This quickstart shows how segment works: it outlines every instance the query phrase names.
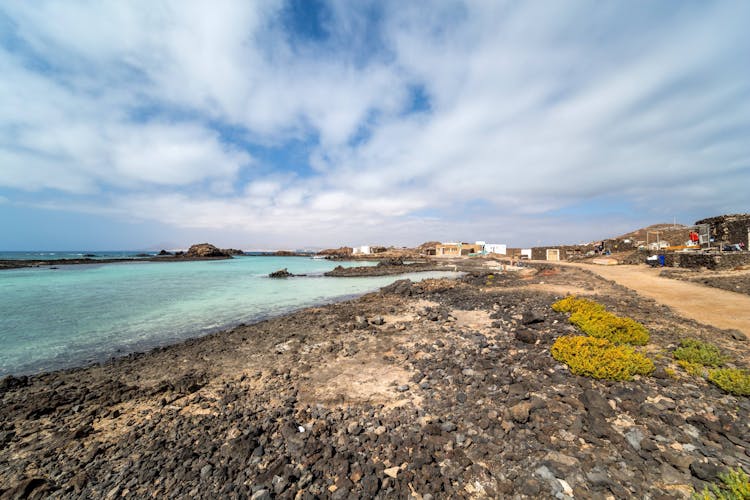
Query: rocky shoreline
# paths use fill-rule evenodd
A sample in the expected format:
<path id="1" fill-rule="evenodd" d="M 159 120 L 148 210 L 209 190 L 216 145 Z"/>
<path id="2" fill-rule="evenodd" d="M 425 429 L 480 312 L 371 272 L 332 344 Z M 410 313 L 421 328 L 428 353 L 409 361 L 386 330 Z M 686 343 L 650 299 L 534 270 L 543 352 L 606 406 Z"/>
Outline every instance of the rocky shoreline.
<path id="1" fill-rule="evenodd" d="M 332 277 L 353 277 L 386 276 L 417 272 L 457 270 L 458 266 L 454 264 L 427 261 L 406 263 L 401 259 L 386 259 L 373 266 L 362 266 L 348 267 L 338 266 L 332 270 L 324 273 L 325 276 Z"/>
<path id="2" fill-rule="evenodd" d="M 703 338 L 719 346 L 735 365 L 746 368 L 750 346 L 715 328 L 678 317 L 666 308 L 581 269 L 544 266 L 511 273 L 471 272 L 460 280 L 400 281 L 375 293 L 347 302 L 318 307 L 100 365 L 28 377 L 7 377 L 0 382 L 0 498 L 182 497 L 211 498 L 597 498 L 687 498 L 730 466 L 750 470 L 750 399 L 731 395 L 675 367 L 670 354 L 683 337 Z M 590 296 L 615 311 L 647 325 L 652 339 L 645 348 L 658 368 L 653 376 L 626 382 L 599 381 L 576 376 L 550 356 L 550 345 L 557 337 L 576 331 L 564 314 L 552 311 L 551 303 L 568 293 Z"/>

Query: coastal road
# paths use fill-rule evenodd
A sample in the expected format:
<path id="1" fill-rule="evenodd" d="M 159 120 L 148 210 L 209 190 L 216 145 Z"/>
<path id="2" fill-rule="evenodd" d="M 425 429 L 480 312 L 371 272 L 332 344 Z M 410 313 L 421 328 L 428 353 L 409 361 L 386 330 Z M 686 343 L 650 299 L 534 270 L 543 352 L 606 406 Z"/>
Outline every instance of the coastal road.
<path id="1" fill-rule="evenodd" d="M 668 306 L 682 316 L 723 329 L 738 329 L 750 338 L 750 296 L 694 283 L 659 277 L 660 269 L 636 265 L 627 265 L 605 266 L 571 263 L 560 263 L 564 265 L 574 266 L 589 270 L 605 278 L 635 291 L 640 295 L 651 298 L 660 303 Z"/>

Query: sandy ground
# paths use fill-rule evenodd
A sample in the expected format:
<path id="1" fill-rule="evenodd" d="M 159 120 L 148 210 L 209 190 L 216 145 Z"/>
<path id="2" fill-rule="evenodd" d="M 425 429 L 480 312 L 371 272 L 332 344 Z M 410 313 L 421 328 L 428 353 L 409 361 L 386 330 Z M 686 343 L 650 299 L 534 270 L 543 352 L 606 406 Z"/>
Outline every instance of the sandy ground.
<path id="1" fill-rule="evenodd" d="M 562 263 L 565 265 L 574 266 L 589 270 L 606 279 L 611 280 L 657 302 L 668 306 L 682 316 L 723 329 L 737 329 L 750 337 L 750 296 L 735 293 L 694 283 L 664 279 L 659 276 L 660 269 L 634 265 L 601 266 L 571 263 Z"/>

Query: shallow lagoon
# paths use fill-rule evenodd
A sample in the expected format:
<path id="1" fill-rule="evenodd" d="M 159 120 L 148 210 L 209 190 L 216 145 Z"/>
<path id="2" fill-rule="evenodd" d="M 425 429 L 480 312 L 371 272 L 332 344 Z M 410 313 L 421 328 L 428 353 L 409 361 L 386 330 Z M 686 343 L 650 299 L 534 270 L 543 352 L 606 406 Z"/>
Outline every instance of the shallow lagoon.
<path id="1" fill-rule="evenodd" d="M 247 256 L 229 260 L 161 263 L 135 262 L 113 264 L 61 266 L 57 269 L 29 268 L 0 271 L 0 375 L 29 373 L 81 365 L 202 335 L 241 323 L 247 323 L 303 307 L 327 302 L 372 291 L 404 277 L 416 280 L 429 277 L 452 276 L 456 273 L 433 272 L 410 275 L 358 278 L 329 278 L 321 275 L 337 265 L 364 265 L 298 257 L 257 257 Z M 268 273 L 282 268 L 309 276 L 277 280 L 268 278 Z"/>

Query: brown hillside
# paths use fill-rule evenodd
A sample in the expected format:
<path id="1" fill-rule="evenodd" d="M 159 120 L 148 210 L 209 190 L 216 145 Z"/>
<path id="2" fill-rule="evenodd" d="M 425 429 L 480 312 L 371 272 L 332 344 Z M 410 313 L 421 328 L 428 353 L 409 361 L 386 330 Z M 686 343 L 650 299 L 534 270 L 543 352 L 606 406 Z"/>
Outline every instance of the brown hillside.
<path id="1" fill-rule="evenodd" d="M 617 239 L 630 239 L 636 244 L 656 241 L 658 231 L 658 239 L 662 241 L 666 241 L 671 245 L 680 245 L 685 243 L 689 239 L 690 227 L 679 224 L 655 224 L 644 228 L 638 229 L 617 237 Z"/>

